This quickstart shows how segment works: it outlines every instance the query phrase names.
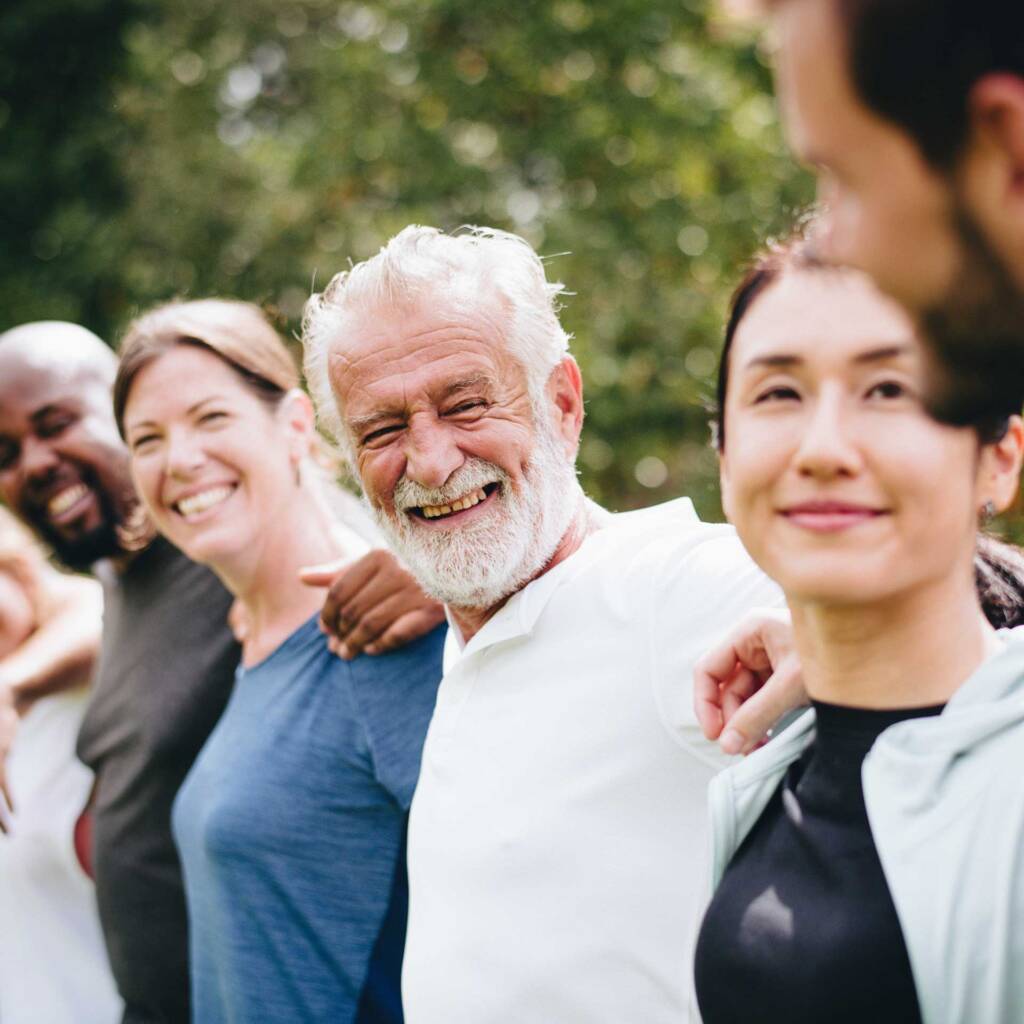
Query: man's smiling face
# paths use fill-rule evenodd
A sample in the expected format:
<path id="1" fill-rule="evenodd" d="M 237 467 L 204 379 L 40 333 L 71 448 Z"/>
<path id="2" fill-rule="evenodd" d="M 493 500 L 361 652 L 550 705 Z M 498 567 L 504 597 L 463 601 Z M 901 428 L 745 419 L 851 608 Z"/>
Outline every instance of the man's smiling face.
<path id="1" fill-rule="evenodd" d="M 408 308 L 381 309 L 345 323 L 345 349 L 332 352 L 330 378 L 366 496 L 387 535 L 428 590 L 454 606 L 486 608 L 502 600 L 538 572 L 552 555 L 574 512 L 574 442 L 556 429 L 556 407 L 535 409 L 524 366 L 511 354 L 504 340 L 505 320 L 501 301 L 450 289 Z"/>
<path id="2" fill-rule="evenodd" d="M 11 509 L 52 546 L 60 560 L 77 569 L 119 552 L 116 527 L 132 506 L 134 497 L 127 469 L 127 451 L 116 430 L 111 406 L 110 383 L 102 369 L 83 362 L 67 364 L 44 353 L 27 359 L 19 347 L 0 345 L 0 494 Z"/>

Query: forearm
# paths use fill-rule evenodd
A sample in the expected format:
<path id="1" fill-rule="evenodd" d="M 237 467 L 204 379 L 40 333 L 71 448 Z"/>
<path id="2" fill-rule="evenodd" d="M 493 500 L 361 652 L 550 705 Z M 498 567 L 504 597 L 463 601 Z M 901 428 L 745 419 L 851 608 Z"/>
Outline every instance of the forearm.
<path id="1" fill-rule="evenodd" d="M 102 624 L 102 592 L 96 581 L 74 577 L 60 577 L 56 583 L 51 611 L 30 637 L 15 651 L 0 661 L 0 689 L 5 690 L 16 709 L 22 714 L 39 698 L 72 689 L 89 681 L 98 654 Z"/>

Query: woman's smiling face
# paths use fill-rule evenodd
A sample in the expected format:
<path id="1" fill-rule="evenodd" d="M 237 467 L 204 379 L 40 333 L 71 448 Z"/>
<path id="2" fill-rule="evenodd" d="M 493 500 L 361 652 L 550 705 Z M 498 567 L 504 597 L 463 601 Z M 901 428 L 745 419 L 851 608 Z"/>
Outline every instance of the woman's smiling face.
<path id="1" fill-rule="evenodd" d="M 226 362 L 208 350 L 192 345 L 179 345 L 156 358 L 137 373 L 125 406 L 125 435 L 130 449 L 133 481 L 157 529 L 195 561 L 216 566 L 256 551 L 295 493 L 295 463 L 308 441 L 293 425 L 284 408 L 288 397 L 275 412 Z"/>
<path id="2" fill-rule="evenodd" d="M 920 401 L 924 377 L 923 351 L 905 314 L 858 272 L 790 268 L 756 297 L 736 330 L 729 358 L 721 471 L 724 506 L 748 550 L 763 569 L 780 583 L 791 601 L 848 604 L 880 601 L 955 573 L 971 573 L 979 507 L 992 498 L 993 446 L 980 447 L 974 430 L 943 427 L 927 416 Z"/>

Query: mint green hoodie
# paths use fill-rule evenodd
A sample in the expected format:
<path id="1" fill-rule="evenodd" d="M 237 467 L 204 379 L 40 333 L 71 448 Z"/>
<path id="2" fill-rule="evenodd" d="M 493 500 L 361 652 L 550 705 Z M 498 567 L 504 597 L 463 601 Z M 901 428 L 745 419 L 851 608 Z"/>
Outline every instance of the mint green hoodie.
<path id="1" fill-rule="evenodd" d="M 1004 634 L 1007 644 L 964 682 L 938 717 L 905 720 L 881 733 L 864 762 L 862 775 L 869 822 L 905 938 L 925 1024 L 1021 1024 L 1024 1020 L 1024 628 Z M 814 710 L 805 713 L 768 745 L 718 775 L 710 785 L 713 890 L 742 840 L 760 816 L 784 774 L 814 738 Z"/>

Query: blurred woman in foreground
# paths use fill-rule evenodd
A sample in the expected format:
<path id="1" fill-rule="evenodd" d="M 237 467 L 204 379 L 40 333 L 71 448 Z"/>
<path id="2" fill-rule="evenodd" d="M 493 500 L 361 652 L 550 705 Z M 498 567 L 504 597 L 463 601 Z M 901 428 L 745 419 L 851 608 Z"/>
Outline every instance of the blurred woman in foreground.
<path id="1" fill-rule="evenodd" d="M 972 428 L 941 427 L 923 412 L 924 353 L 903 313 L 857 272 L 812 266 L 797 247 L 772 252 L 753 270 L 736 295 L 720 369 L 719 445 L 724 506 L 753 558 L 785 591 L 811 709 L 769 744 L 715 779 L 711 787 L 714 896 L 704 918 L 696 954 L 696 989 L 705 1024 L 787 1021 L 1001 1024 L 1019 1020 L 1024 992 L 1024 642 L 992 628 L 1021 621 L 1023 562 L 1016 550 L 978 537 L 978 521 L 1008 506 L 1017 494 L 1024 430 L 1016 412 Z"/>
<path id="2" fill-rule="evenodd" d="M 292 356 L 256 306 L 210 299 L 160 307 L 134 323 L 124 341 L 114 391 L 115 415 L 131 451 L 133 480 L 156 528 L 194 560 L 210 566 L 236 598 L 244 629 L 242 662 L 228 707 L 189 774 L 175 803 L 173 823 L 183 862 L 189 908 L 194 1019 L 201 1024 L 227 1021 L 400 1022 L 399 977 L 405 922 L 404 829 L 439 677 L 443 628 L 394 653 L 344 662 L 331 654 L 317 625 L 323 594 L 299 581 L 300 567 L 366 551 L 361 518 L 316 457 L 323 449 Z"/>
<path id="3" fill-rule="evenodd" d="M 8 1024 L 114 1024 L 122 1013 L 104 947 L 93 885 L 86 871 L 90 854 L 88 829 L 82 816 L 92 787 L 92 773 L 75 757 L 75 741 L 89 695 L 88 685 L 99 644 L 103 597 L 95 580 L 61 574 L 49 564 L 32 536 L 0 508 L 0 683 L 14 719 L 0 721 L 0 830 L 0 975 L 0 1020 Z M 14 732 L 9 752 L 6 748 L 6 733 Z"/>

